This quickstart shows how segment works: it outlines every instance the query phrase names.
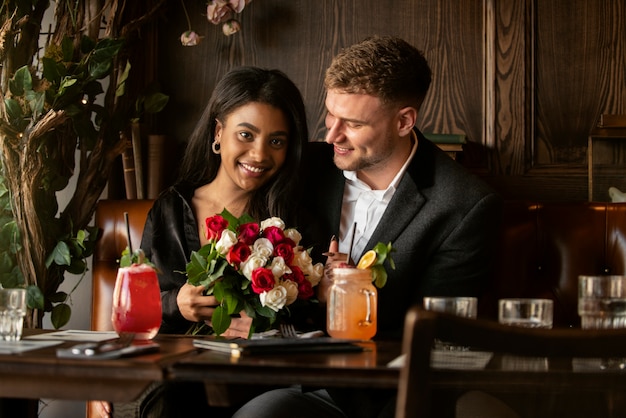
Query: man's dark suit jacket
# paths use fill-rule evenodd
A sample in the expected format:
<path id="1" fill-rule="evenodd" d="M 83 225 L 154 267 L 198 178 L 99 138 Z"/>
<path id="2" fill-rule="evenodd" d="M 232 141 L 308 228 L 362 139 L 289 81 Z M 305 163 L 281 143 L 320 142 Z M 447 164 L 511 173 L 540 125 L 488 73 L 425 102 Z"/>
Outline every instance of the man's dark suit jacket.
<path id="1" fill-rule="evenodd" d="M 424 295 L 451 296 L 479 296 L 487 282 L 501 215 L 501 199 L 494 191 L 416 131 L 418 138 L 417 151 L 366 248 L 371 250 L 377 242 L 391 242 L 396 251 L 391 254 L 396 266 L 394 271 L 386 264 L 388 279 L 386 286 L 378 291 L 378 332 L 376 338 L 391 337 L 400 338 L 405 314 L 412 304 L 421 303 Z M 316 247 L 326 248 L 332 235 L 338 235 L 345 178 L 333 162 L 333 147 L 323 142 L 311 142 L 308 151 L 308 184 L 305 190 L 308 209 L 317 222 L 315 234 L 324 242 L 315 242 Z M 362 254 L 353 254 L 353 260 L 357 261 Z"/>

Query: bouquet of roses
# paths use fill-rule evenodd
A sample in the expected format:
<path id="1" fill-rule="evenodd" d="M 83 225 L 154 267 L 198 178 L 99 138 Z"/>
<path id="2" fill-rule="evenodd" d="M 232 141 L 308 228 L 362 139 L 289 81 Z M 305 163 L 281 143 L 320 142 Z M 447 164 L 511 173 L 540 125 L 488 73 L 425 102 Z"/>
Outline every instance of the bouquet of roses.
<path id="1" fill-rule="evenodd" d="M 284 223 L 280 218 L 274 217 L 266 219 L 259 224 L 246 214 L 237 219 L 225 209 L 222 213 L 206 219 L 206 234 L 210 242 L 197 251 L 192 252 L 190 262 L 185 266 L 189 284 L 205 286 L 207 296 L 213 294 L 220 303 L 212 316 L 211 325 L 215 334 L 220 335 L 230 326 L 231 316 L 243 311 L 253 319 L 251 333 L 269 330 L 280 314 L 289 314 L 288 307 L 298 300 L 312 300 L 314 295 L 313 287 L 319 284 L 323 274 L 323 263 L 314 264 L 308 251 L 299 245 L 302 235 L 294 228 L 286 228 Z"/>

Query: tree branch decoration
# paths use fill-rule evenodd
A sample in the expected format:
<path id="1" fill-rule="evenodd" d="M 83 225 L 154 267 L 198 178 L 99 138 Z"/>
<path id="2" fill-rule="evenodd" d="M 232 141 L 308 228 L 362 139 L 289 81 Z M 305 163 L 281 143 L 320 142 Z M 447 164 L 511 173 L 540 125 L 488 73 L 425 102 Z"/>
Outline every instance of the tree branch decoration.
<path id="1" fill-rule="evenodd" d="M 127 93 L 131 83 L 129 58 L 139 29 L 153 18 L 166 0 L 132 3 L 113 0 L 96 0 L 56 1 L 54 13 L 54 30 L 47 36 L 44 48 L 40 48 L 42 21 L 50 4 L 49 0 L 35 0 L 26 2 L 4 1 L 0 7 L 0 148 L 2 162 L 2 180 L 7 188 L 0 188 L 0 199 L 11 204 L 0 215 L 0 237 L 9 239 L 10 243 L 0 252 L 0 283 L 5 287 L 27 287 L 30 311 L 26 326 L 40 327 L 44 312 L 50 312 L 53 325 L 58 328 L 67 323 L 71 314 L 68 294 L 58 291 L 66 273 L 83 274 L 87 269 L 86 258 L 92 254 L 97 231 L 89 225 L 97 203 L 106 185 L 115 160 L 122 152 L 125 144 L 119 133 L 128 126 L 136 98 Z M 76 175 L 76 187 L 68 204 L 59 210 L 56 193 L 66 188 L 72 175 Z M 11 257 L 15 258 L 15 265 L 11 266 Z"/>

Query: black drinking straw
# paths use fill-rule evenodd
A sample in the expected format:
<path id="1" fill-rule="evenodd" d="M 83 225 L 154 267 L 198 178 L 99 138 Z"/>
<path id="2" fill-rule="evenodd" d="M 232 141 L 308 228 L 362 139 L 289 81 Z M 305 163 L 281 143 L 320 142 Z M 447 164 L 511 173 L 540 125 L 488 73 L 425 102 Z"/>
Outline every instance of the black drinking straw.
<path id="1" fill-rule="evenodd" d="M 130 256 L 132 257 L 133 251 L 131 240 L 130 229 L 129 220 L 129 216 L 128 212 L 124 212 L 124 216 L 126 227 L 127 236 L 127 240 L 129 251 Z"/>

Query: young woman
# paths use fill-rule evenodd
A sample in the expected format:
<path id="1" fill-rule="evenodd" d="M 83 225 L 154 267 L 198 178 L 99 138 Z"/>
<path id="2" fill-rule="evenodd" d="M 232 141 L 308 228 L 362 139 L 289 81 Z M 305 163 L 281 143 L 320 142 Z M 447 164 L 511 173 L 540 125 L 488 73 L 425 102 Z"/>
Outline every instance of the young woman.
<path id="1" fill-rule="evenodd" d="M 281 217 L 288 225 L 296 226 L 299 219 L 298 192 L 303 150 L 308 139 L 305 109 L 299 89 L 281 71 L 242 66 L 227 73 L 217 84 L 208 104 L 188 142 L 176 184 L 162 193 L 151 208 L 145 225 L 141 246 L 146 255 L 158 270 L 163 312 L 160 333 L 184 334 L 198 320 L 210 323 L 217 301 L 214 296 L 203 296 L 203 286 L 193 286 L 186 283 L 185 269 L 192 251 L 196 251 L 207 242 L 204 221 L 225 208 L 237 217 L 247 213 L 259 221 L 271 216 Z M 132 411 L 129 416 L 140 412 L 142 416 L 198 416 L 201 411 L 209 412 L 203 384 L 180 384 L 158 385 L 146 393 L 143 399 L 131 405 L 115 404 L 113 416 L 118 417 L 122 409 Z M 109 416 L 112 407 L 104 402 L 98 402 L 101 416 Z M 231 324 L 232 329 L 249 327 L 249 319 L 244 318 Z M 220 411 L 210 410 L 210 416 L 217 417 Z"/>

